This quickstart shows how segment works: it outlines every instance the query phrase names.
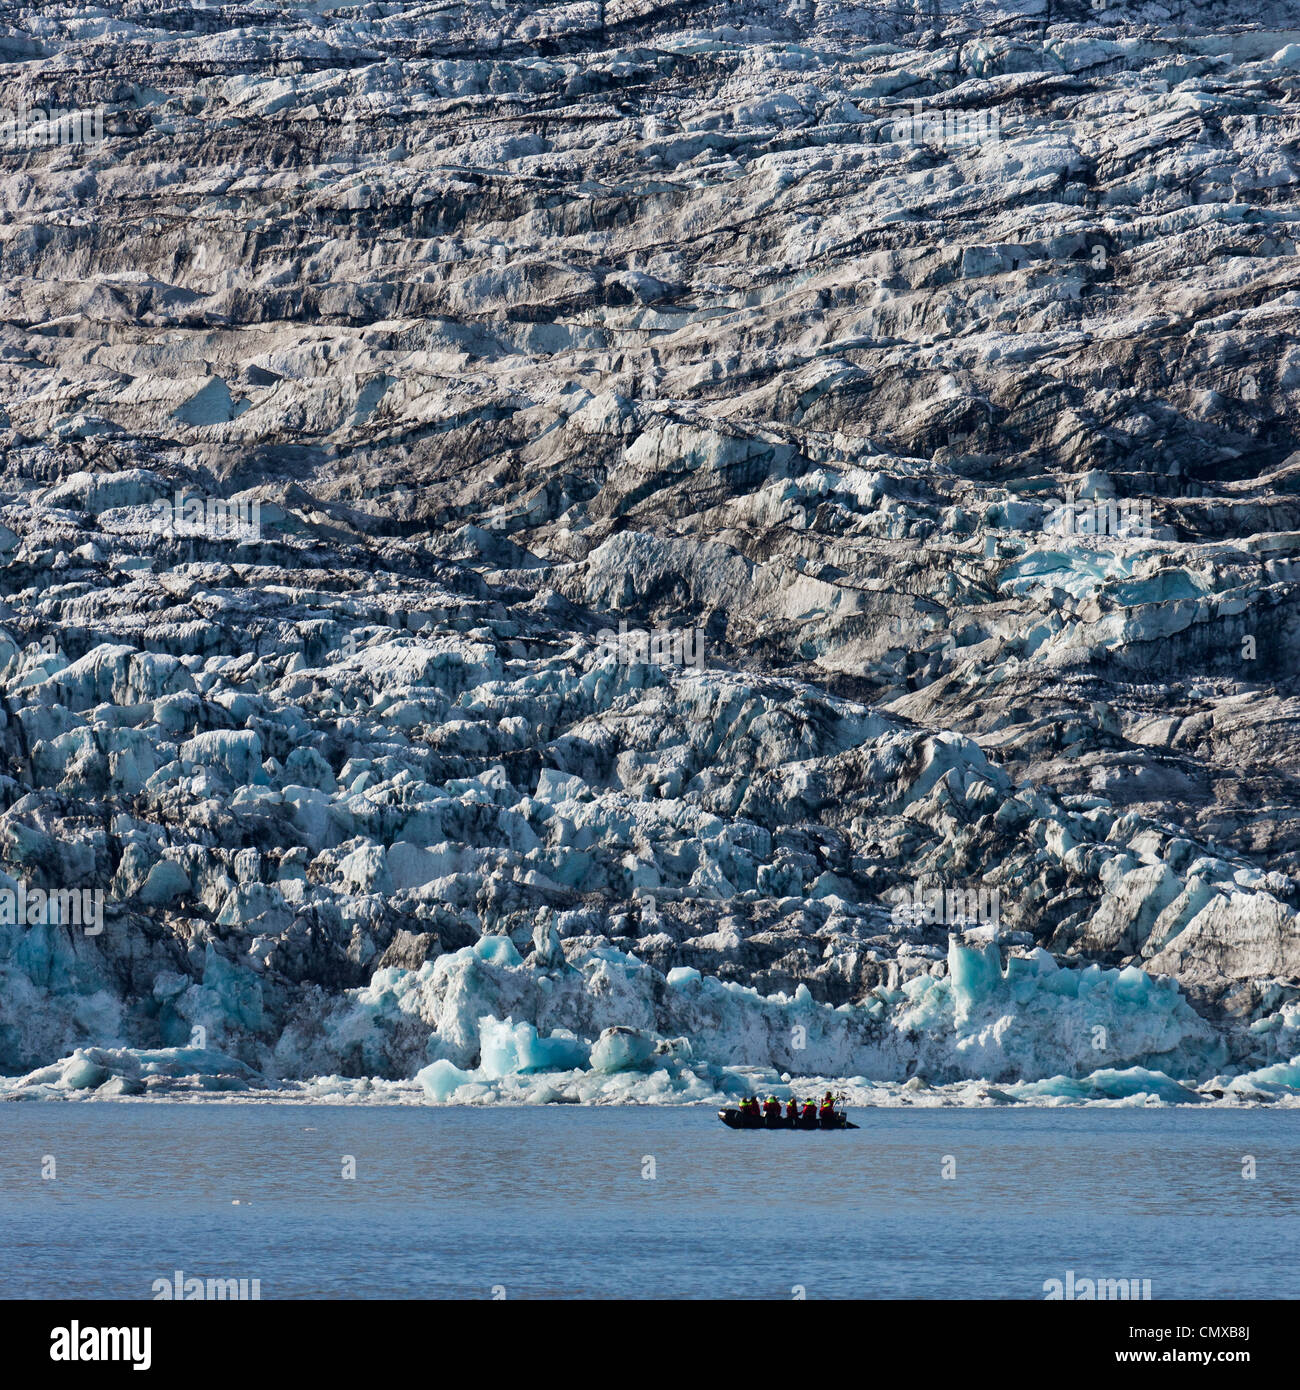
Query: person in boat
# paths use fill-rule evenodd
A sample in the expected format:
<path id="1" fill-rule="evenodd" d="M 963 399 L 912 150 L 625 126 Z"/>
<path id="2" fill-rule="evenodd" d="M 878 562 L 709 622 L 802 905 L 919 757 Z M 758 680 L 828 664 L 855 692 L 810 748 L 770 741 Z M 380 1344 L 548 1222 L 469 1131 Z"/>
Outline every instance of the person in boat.
<path id="1" fill-rule="evenodd" d="M 822 1124 L 834 1124 L 837 1116 L 834 1107 L 834 1097 L 829 1090 L 822 1099 L 819 1109 L 819 1119 Z"/>
<path id="2" fill-rule="evenodd" d="M 809 1100 L 804 1103 L 800 1121 L 801 1125 L 811 1126 L 815 1127 L 817 1123 L 817 1108 L 813 1101 Z"/>
<path id="3" fill-rule="evenodd" d="M 765 1122 L 769 1125 L 773 1125 L 781 1119 L 781 1106 L 775 1095 L 769 1095 L 763 1107 L 763 1115 Z"/>
<path id="4" fill-rule="evenodd" d="M 787 1104 L 785 1117 L 787 1122 L 792 1125 L 797 1123 L 799 1112 L 799 1102 L 792 1095 Z"/>

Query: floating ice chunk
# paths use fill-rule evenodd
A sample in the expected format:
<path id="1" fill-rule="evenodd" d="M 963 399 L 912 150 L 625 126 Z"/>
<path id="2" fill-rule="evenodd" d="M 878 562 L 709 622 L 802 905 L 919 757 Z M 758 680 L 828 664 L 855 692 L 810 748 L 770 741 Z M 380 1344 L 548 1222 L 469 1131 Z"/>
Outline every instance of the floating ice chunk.
<path id="1" fill-rule="evenodd" d="M 1300 1090 L 1300 1056 L 1289 1061 L 1277 1063 L 1233 1078 L 1227 1089 L 1236 1092 L 1266 1091 L 1271 1089 Z"/>
<path id="2" fill-rule="evenodd" d="M 68 1089 L 86 1089 L 98 1087 L 106 1081 L 110 1075 L 108 1068 L 93 1060 L 85 1052 L 78 1050 L 63 1066 L 59 1084 Z"/>
<path id="3" fill-rule="evenodd" d="M 1018 1099 L 1037 1097 L 1053 1097 L 1080 1102 L 1104 1099 L 1133 1099 L 1141 1097 L 1154 1097 L 1166 1103 L 1183 1104 L 1197 1103 L 1202 1099 L 1199 1095 L 1162 1072 L 1138 1067 L 1122 1069 L 1100 1069 L 1085 1077 L 1077 1079 L 1062 1076 L 1007 1086 L 1005 1090 Z"/>
<path id="4" fill-rule="evenodd" d="M 439 1059 L 417 1073 L 415 1079 L 420 1084 L 431 1099 L 438 1103 L 445 1103 L 453 1093 L 462 1086 L 473 1083 L 476 1078 L 472 1073 L 462 1070 L 446 1059 Z"/>
<path id="5" fill-rule="evenodd" d="M 591 1052 L 591 1067 L 594 1071 L 608 1073 L 646 1069 L 652 1065 L 656 1050 L 655 1039 L 635 1029 L 618 1026 L 604 1030 Z"/>
<path id="6" fill-rule="evenodd" d="M 44 1087 L 54 1088 L 45 1094 L 93 1092 L 97 1098 L 139 1094 L 147 1088 L 152 1092 L 165 1094 L 169 1090 L 246 1090 L 257 1076 L 246 1064 L 213 1049 L 192 1048 L 132 1049 L 134 1048 L 77 1048 L 70 1056 L 13 1081 L 13 1093 L 42 1092 Z"/>

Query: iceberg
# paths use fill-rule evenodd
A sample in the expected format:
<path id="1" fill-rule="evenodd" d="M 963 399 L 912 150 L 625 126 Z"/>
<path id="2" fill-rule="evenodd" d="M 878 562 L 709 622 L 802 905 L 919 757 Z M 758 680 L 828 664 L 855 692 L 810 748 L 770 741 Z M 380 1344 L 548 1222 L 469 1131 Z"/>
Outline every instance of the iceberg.
<path id="1" fill-rule="evenodd" d="M 515 1023 L 508 1016 L 503 1022 L 486 1015 L 479 1020 L 480 1042 L 480 1073 L 488 1079 L 498 1079 L 506 1075 L 548 1071 L 564 1071 L 587 1066 L 592 1050 L 590 1046 L 566 1030 L 556 1030 L 545 1038 L 540 1037 L 534 1024 L 525 1022 Z"/>

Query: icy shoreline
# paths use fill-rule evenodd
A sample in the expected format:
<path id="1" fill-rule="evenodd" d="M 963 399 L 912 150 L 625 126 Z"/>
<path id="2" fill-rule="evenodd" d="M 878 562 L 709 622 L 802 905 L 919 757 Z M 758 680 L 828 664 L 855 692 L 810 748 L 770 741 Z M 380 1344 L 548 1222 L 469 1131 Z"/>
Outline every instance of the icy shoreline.
<path id="1" fill-rule="evenodd" d="M 941 1108 L 974 1109 L 1016 1107 L 1035 1109 L 1222 1108 L 1300 1108 L 1300 1091 L 1293 1086 L 1261 1086 L 1249 1075 L 1232 1078 L 1221 1092 L 1204 1084 L 1197 1089 L 1158 1073 L 1138 1074 L 1139 1068 L 1113 1075 L 1109 1082 L 1059 1077 L 1043 1082 L 994 1086 L 981 1082 L 964 1082 L 910 1089 L 907 1083 L 875 1085 L 854 1078 L 800 1078 L 796 1084 L 749 1076 L 755 1091 L 784 1098 L 792 1092 L 810 1097 L 831 1089 L 844 1098 L 841 1104 L 852 1112 L 901 1108 Z M 0 1078 L 0 1101 L 162 1104 L 408 1106 L 442 1109 L 521 1109 L 549 1105 L 576 1105 L 584 1107 L 666 1107 L 708 1110 L 734 1102 L 737 1092 L 719 1092 L 710 1096 L 683 1096 L 646 1089 L 579 1099 L 565 1092 L 570 1076 L 559 1073 L 530 1076 L 533 1086 L 500 1092 L 484 1087 L 478 1093 L 436 1102 L 414 1081 L 328 1077 L 235 1092 L 183 1086 L 150 1094 L 100 1094 L 93 1090 L 15 1085 L 20 1078 Z M 1108 1084 L 1116 1094 L 1102 1094 Z M 1084 1098 L 1090 1086 L 1097 1094 Z"/>
<path id="2" fill-rule="evenodd" d="M 832 1087 L 854 1104 L 1158 1103 L 1261 1102 L 1300 1097 L 1300 1017 L 1288 1009 L 1258 1042 L 1255 1060 L 1233 1062 L 1226 1037 L 1195 1013 L 1175 981 L 1135 969 L 1063 968 L 1042 949 L 1002 954 L 1000 943 L 950 937 L 944 973 L 919 975 L 898 989 L 878 988 L 861 1003 L 833 1006 L 815 1001 L 806 986 L 771 996 L 682 967 L 664 973 L 608 945 L 566 956 L 541 932 L 526 963 L 508 937 L 489 937 L 413 969 L 383 968 L 365 986 L 328 1001 L 309 1027 L 293 1023 L 251 1063 L 216 1047 L 201 1026 L 188 1047 L 142 1048 L 119 1045 L 78 1048 L 64 1058 L 0 1083 L 0 1098 L 202 1096 L 390 1100 L 469 1104 L 718 1104 L 756 1090 L 786 1098 Z M 218 1026 L 238 1016 L 239 999 L 215 997 Z M 351 1057 L 353 1079 L 312 1062 Z"/>

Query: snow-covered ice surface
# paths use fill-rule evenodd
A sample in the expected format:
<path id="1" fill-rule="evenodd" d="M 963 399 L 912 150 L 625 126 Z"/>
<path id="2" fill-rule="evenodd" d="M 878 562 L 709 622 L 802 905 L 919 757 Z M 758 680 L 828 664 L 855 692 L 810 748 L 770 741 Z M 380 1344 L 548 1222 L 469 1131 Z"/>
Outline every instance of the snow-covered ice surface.
<path id="1" fill-rule="evenodd" d="M 1296 256 L 1300 3 L 783 3 L 401 4 L 19 5 L 0 0 L 0 109 L 103 109 L 102 142 L 0 147 L 0 1095 L 492 1103 L 714 1103 L 739 1093 L 841 1086 L 852 1104 L 1292 1104 L 1300 1094 L 1300 589 L 1300 257 Z M 79 922 L 35 897 L 102 892 L 102 917 Z"/>

